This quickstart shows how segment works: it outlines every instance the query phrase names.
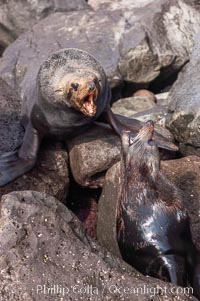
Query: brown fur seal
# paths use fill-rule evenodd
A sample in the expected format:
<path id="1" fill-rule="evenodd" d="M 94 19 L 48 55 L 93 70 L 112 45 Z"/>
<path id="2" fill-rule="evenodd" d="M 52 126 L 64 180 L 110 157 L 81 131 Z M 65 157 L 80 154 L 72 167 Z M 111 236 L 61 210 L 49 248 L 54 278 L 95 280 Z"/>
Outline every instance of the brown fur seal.
<path id="1" fill-rule="evenodd" d="M 182 203 L 182 197 L 180 191 L 162 175 L 159 167 L 160 163 L 158 148 L 152 139 L 154 126 L 152 121 L 148 121 L 140 130 L 136 137 L 132 139 L 128 132 L 123 134 L 122 140 L 123 146 L 123 158 L 121 180 L 121 195 L 119 201 L 117 212 L 117 237 L 118 243 L 123 259 L 143 273 L 143 274 L 169 281 L 177 285 L 185 286 L 189 283 L 194 287 L 194 295 L 200 298 L 200 254 L 193 243 L 190 228 L 190 222 L 188 214 Z"/>
<path id="2" fill-rule="evenodd" d="M 61 50 L 51 55 L 42 65 L 38 73 L 36 81 L 28 81 L 22 90 L 22 123 L 26 130 L 22 145 L 12 152 L 5 154 L 0 157 L 0 186 L 4 185 L 28 171 L 35 165 L 40 144 L 43 138 L 48 135 L 53 136 L 57 139 L 65 139 L 82 131 L 92 122 L 101 116 L 102 120 L 108 122 L 120 136 L 127 126 L 120 123 L 110 109 L 110 105 L 111 91 L 104 71 L 99 62 L 90 54 L 82 50 L 69 48 Z M 160 146 L 168 149 L 177 150 L 176 146 L 166 140 L 160 135 L 156 134 L 155 139 Z M 131 128 L 133 133 L 137 132 L 140 121 L 133 120 Z"/>

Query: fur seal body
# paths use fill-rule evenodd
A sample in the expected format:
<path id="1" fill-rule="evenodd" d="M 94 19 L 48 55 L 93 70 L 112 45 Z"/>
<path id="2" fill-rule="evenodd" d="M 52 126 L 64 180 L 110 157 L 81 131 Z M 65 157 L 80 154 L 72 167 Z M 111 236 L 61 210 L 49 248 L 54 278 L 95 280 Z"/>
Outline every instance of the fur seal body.
<path id="1" fill-rule="evenodd" d="M 190 222 L 188 214 L 182 203 L 182 197 L 178 189 L 164 177 L 160 171 L 160 162 L 158 149 L 152 138 L 154 126 L 152 121 L 148 121 L 134 138 L 130 138 L 129 133 L 124 133 L 122 140 L 123 159 L 121 177 L 122 181 L 121 186 L 121 193 L 117 211 L 117 240 L 123 259 L 140 271 L 141 273 L 167 281 L 171 282 L 177 285 L 185 286 L 189 283 L 193 286 L 195 295 L 200 299 L 200 254 L 193 243 L 190 228 Z"/>
<path id="2" fill-rule="evenodd" d="M 126 127 L 126 125 L 119 122 L 112 112 L 110 108 L 111 91 L 104 71 L 99 62 L 93 56 L 86 52 L 78 49 L 68 48 L 70 49 L 63 49 L 51 55 L 42 65 L 39 70 L 35 84 L 30 80 L 24 84 L 22 91 L 22 123 L 25 129 L 25 134 L 22 145 L 12 152 L 5 154 L 0 157 L 0 186 L 4 185 L 23 174 L 32 169 L 36 161 L 38 152 L 42 139 L 46 136 L 53 136 L 57 139 L 66 139 L 86 129 L 88 125 L 101 116 L 102 121 L 109 123 L 116 132 L 121 136 Z M 155 138 L 159 146 L 173 150 L 177 150 L 177 147 L 172 143 L 165 140 L 162 136 L 157 134 Z M 138 130 L 139 121 L 133 120 L 131 128 L 132 134 Z"/>

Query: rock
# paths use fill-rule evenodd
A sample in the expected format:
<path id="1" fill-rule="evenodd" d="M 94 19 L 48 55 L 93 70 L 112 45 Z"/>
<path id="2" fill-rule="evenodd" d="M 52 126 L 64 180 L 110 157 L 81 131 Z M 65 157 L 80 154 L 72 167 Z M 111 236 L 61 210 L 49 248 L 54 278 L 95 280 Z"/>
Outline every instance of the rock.
<path id="1" fill-rule="evenodd" d="M 102 192 L 101 197 L 98 204 L 98 210 L 97 233 L 97 239 L 101 245 L 105 247 L 113 254 L 121 258 L 120 252 L 116 238 L 116 224 L 117 204 L 119 199 L 120 189 L 120 162 L 118 162 L 114 165 L 107 171 L 105 181 Z"/>
<path id="2" fill-rule="evenodd" d="M 164 104 L 167 101 L 161 99 L 164 97 L 166 98 L 166 95 L 161 94 L 160 96 L 158 93 L 159 104 L 156 104 L 153 100 L 153 95 L 155 99 L 155 94 L 150 94 L 151 98 L 151 99 L 144 95 L 145 96 L 134 96 L 126 98 L 123 98 L 117 101 L 112 105 L 112 109 L 115 114 L 119 114 L 126 117 L 130 117 L 132 119 L 136 119 L 145 122 L 151 119 L 156 124 L 164 128 L 166 124 L 170 118 L 170 114 L 168 112 L 168 106 Z M 148 91 L 146 90 L 139 90 L 138 92 L 140 95 L 139 91 L 144 92 L 141 91 Z M 134 93 L 134 95 L 138 95 L 136 94 Z"/>
<path id="3" fill-rule="evenodd" d="M 0 147 L 0 155 L 5 152 L 13 150 L 22 140 L 24 132 L 22 127 L 20 124 L 20 100 L 15 91 L 10 88 L 4 81 L 0 79 L 0 142 L 1 140 Z"/>
<path id="4" fill-rule="evenodd" d="M 67 141 L 67 144 L 69 152 L 70 165 L 73 176 L 76 182 L 82 186 L 93 188 L 103 187 L 105 176 L 106 171 L 116 162 L 120 159 L 121 144 L 120 139 L 111 129 L 109 126 L 98 123 L 95 123 L 85 132 Z M 173 137 L 167 129 L 155 125 L 156 130 L 165 137 L 171 141 L 173 141 Z M 123 116 L 117 116 L 120 121 L 131 124 L 132 120 Z"/>
<path id="5" fill-rule="evenodd" d="M 127 34 L 124 39 L 123 48 L 121 47 L 122 58 L 119 64 L 119 70 L 123 78 L 128 82 L 130 81 L 136 84 L 144 84 L 149 83 L 155 79 L 161 79 L 165 81 L 171 76 L 178 71 L 180 67 L 186 63 L 193 44 L 194 35 L 199 31 L 199 19 L 200 15 L 198 6 L 195 7 L 195 1 L 139 1 L 134 2 L 126 0 L 122 1 L 124 5 L 125 11 Z M 188 27 L 188 16 L 191 16 L 191 23 Z M 188 40 L 188 35 L 192 38 Z M 182 45 L 186 46 L 185 50 Z M 111 7 L 114 7 L 114 2 Z"/>
<path id="6" fill-rule="evenodd" d="M 76 182 L 83 186 L 88 186 L 92 188 L 102 187 L 104 182 L 105 173 L 107 169 L 113 165 L 120 157 L 121 142 L 119 138 L 109 127 L 105 125 L 101 125 L 96 123 L 89 129 L 83 134 L 77 136 L 67 141 L 69 152 L 70 165 L 73 176 Z"/>
<path id="7" fill-rule="evenodd" d="M 41 300 L 39 301 L 72 300 L 76 301 L 83 300 L 101 300 L 158 301 L 173 300 L 180 298 L 182 301 L 197 300 L 186 293 L 178 293 L 173 285 L 162 282 L 154 278 L 144 277 L 129 266 L 106 251 L 88 237 L 78 221 L 70 211 L 62 204 L 52 197 L 36 192 L 28 191 L 26 192 L 13 192 L 2 197 L 0 211 L 0 267 L 1 271 L 0 278 L 0 296 L 5 301 L 26 301 Z"/>
<path id="8" fill-rule="evenodd" d="M 68 156 L 66 150 L 61 143 L 45 142 L 40 151 L 36 165 L 32 170 L 24 175 L 2 187 L 0 187 L 0 196 L 13 191 L 32 190 L 46 193 L 50 195 L 54 196 L 59 200 L 65 203 L 69 187 L 68 162 Z"/>
<path id="9" fill-rule="evenodd" d="M 145 89 L 142 89 L 137 91 L 132 95 L 135 97 L 145 97 L 151 101 L 153 101 L 155 104 L 157 101 L 155 94 L 150 91 Z"/>
<path id="10" fill-rule="evenodd" d="M 194 156 L 176 160 L 162 161 L 161 165 L 163 172 L 169 180 L 183 191 L 183 201 L 191 216 L 191 226 L 194 240 L 196 245 L 200 247 L 200 236 L 199 232 L 200 226 L 200 220 L 199 216 L 200 208 L 200 180 L 199 176 L 200 170 L 200 159 Z M 99 201 L 98 211 L 97 234 L 97 238 L 99 242 L 114 254 L 119 255 L 119 251 L 116 239 L 116 208 L 119 198 L 120 188 L 120 163 L 118 162 L 111 168 L 107 172 L 101 197 Z"/>
<path id="11" fill-rule="evenodd" d="M 112 111 L 116 114 L 122 115 L 128 117 L 129 117 L 135 114 L 135 113 L 143 111 L 147 109 L 155 108 L 156 106 L 155 102 L 150 99 L 144 96 L 144 97 L 131 96 L 133 97 L 124 98 L 117 101 L 112 105 Z"/>
<path id="12" fill-rule="evenodd" d="M 45 142 L 42 146 L 36 166 L 32 171 L 10 183 L 0 188 L 0 196 L 6 193 L 17 190 L 34 190 L 48 193 L 56 197 L 61 201 L 65 202 L 69 185 L 68 168 L 68 156 L 66 150 L 61 143 Z M 16 146 L 20 144 L 23 138 L 24 132 L 20 124 L 20 102 L 15 92 L 4 82 L 0 79 L 0 137 L 1 141 L 0 148 L 0 154 L 13 150 Z"/>
<path id="13" fill-rule="evenodd" d="M 195 45 L 191 56 L 190 61 L 184 69 L 180 74 L 177 81 L 173 87 L 170 92 L 169 99 L 169 110 L 172 114 L 171 119 L 168 125 L 170 129 L 173 133 L 177 140 L 186 146 L 188 150 L 186 154 L 193 154 L 196 152 L 200 157 L 200 114 L 199 107 L 200 89 L 199 84 L 200 76 L 199 72 L 200 64 L 200 58 L 199 54 L 200 48 L 200 34 L 198 34 L 196 38 Z"/>
<path id="14" fill-rule="evenodd" d="M 190 156 L 176 160 L 162 161 L 161 167 L 165 175 L 178 187 L 183 191 L 183 195 L 184 203 L 190 214 L 191 218 L 192 229 L 193 235 L 194 240 L 197 246 L 200 248 L 200 193 L 200 158 L 197 156 Z"/>
<path id="15" fill-rule="evenodd" d="M 127 0 L 122 2 L 118 6 L 114 1 L 113 5 L 94 11 L 86 10 L 67 13 L 54 13 L 39 22 L 28 32 L 20 36 L 11 46 L 7 48 L 2 59 L 0 67 L 0 76 L 4 79 L 23 96 L 23 90 L 28 80 L 34 83 L 39 67 L 49 54 L 59 49 L 69 47 L 76 47 L 88 51 L 96 57 L 104 67 L 110 81 L 112 88 L 120 86 L 124 82 L 129 83 L 132 89 L 134 85 L 147 85 L 158 77 L 164 80 L 179 70 L 188 60 L 188 55 L 193 44 L 193 37 L 200 29 L 200 12 L 195 1 L 179 0 L 158 0 L 133 3 Z"/>
<path id="16" fill-rule="evenodd" d="M 12 0 L 7 1 L 1 1 L 0 6 L 0 48 L 1 54 L 6 47 L 12 42 L 22 33 L 30 29 L 36 23 L 40 20 L 46 17 L 50 14 L 54 12 L 66 12 L 76 10 L 81 10 L 89 8 L 87 4 L 84 0 L 68 1 L 61 0 L 39 1 L 38 0 L 32 1 L 30 0 L 26 1 L 22 0 L 18 1 Z"/>
<path id="17" fill-rule="evenodd" d="M 153 120 L 156 125 L 160 125 L 161 127 L 165 127 L 167 121 L 170 117 L 168 113 L 168 109 L 167 106 L 158 105 L 154 107 L 155 108 L 145 110 L 134 114 L 129 117 L 134 118 L 143 122 L 145 122 L 149 120 Z"/>
<path id="18" fill-rule="evenodd" d="M 162 105 L 167 106 L 168 104 L 168 100 L 169 92 L 162 92 L 164 93 L 160 93 L 155 95 L 157 100 L 158 105 Z"/>

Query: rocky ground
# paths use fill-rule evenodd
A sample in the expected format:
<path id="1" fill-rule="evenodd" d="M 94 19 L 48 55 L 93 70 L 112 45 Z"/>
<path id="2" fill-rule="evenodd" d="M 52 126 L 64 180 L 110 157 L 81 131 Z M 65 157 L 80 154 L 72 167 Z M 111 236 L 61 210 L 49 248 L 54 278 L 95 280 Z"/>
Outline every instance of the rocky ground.
<path id="1" fill-rule="evenodd" d="M 200 248 L 200 90 L 199 86 L 200 46 L 200 7 L 197 0 L 120 0 L 116 1 L 106 0 L 82 0 L 70 1 L 66 0 L 28 1 L 18 1 L 0 1 L 0 76 L 0 154 L 13 149 L 22 141 L 24 131 L 20 124 L 20 115 L 21 101 L 30 81 L 34 84 L 40 66 L 49 54 L 61 48 L 74 47 L 86 50 L 95 56 L 101 63 L 105 70 L 112 88 L 112 110 L 122 119 L 137 119 L 142 122 L 152 119 L 156 125 L 156 130 L 179 146 L 179 152 L 160 151 L 162 173 L 183 191 L 184 203 L 190 214 L 192 231 L 195 244 Z M 142 275 L 121 260 L 115 236 L 115 220 L 116 204 L 119 194 L 119 184 L 120 172 L 119 167 L 121 144 L 119 139 L 107 125 L 96 123 L 84 133 L 62 143 L 46 140 L 42 145 L 36 167 L 25 175 L 0 189 L 0 301 L 21 301 L 46 300 L 50 301 L 77 300 L 132 300 L 136 301 L 165 300 L 197 300 L 183 291 L 171 290 L 172 285 Z M 144 294 L 138 293 L 133 288 L 146 288 Z"/>

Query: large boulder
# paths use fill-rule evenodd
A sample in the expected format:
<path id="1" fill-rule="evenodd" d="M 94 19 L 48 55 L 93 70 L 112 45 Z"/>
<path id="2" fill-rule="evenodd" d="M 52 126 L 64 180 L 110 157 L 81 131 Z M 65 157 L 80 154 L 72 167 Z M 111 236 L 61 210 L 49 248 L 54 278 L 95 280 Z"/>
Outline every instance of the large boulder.
<path id="1" fill-rule="evenodd" d="M 61 143 L 47 142 L 42 145 L 36 165 L 36 167 L 25 175 L 0 188 L 0 196 L 11 191 L 34 189 L 34 190 L 48 193 L 56 197 L 61 201 L 65 202 L 69 185 L 68 168 L 68 157 L 66 149 Z M 21 144 L 24 133 L 23 129 L 20 124 L 20 100 L 14 91 L 4 82 L 0 79 L 0 141 L 1 139 L 0 148 L 0 154 L 13 150 L 17 145 Z"/>
<path id="2" fill-rule="evenodd" d="M 68 209 L 54 198 L 37 192 L 28 191 L 26 192 L 14 192 L 2 197 L 0 211 L 0 298 L 5 301 L 31 301 L 38 300 L 42 301 L 69 300 L 77 301 L 82 300 L 110 300 L 149 301 L 160 301 L 180 299 L 183 301 L 196 300 L 194 297 L 190 296 L 186 290 L 181 290 L 171 284 L 163 282 L 153 278 L 143 276 L 135 270 L 102 248 L 87 236 L 80 223 Z"/>
<path id="3" fill-rule="evenodd" d="M 138 112 L 142 112 L 142 111 L 150 109 L 154 109 L 156 106 L 155 102 L 148 98 L 144 96 L 143 97 L 131 96 L 133 97 L 124 98 L 120 99 L 113 104 L 112 107 L 112 111 L 116 114 L 122 115 L 127 117 L 131 117 L 132 116 Z"/>
<path id="4" fill-rule="evenodd" d="M 120 159 L 120 155 L 121 143 L 119 138 L 107 125 L 94 124 L 86 133 L 79 135 L 74 138 L 67 141 L 68 148 L 69 152 L 70 165 L 73 176 L 76 182 L 83 186 L 88 186 L 91 188 L 103 187 L 106 170 L 112 166 L 116 161 Z"/>
<path id="5" fill-rule="evenodd" d="M 18 38 L 11 46 L 7 48 L 2 59 L 0 69 L 0 76 L 2 77 L 23 96 L 23 90 L 26 86 L 26 82 L 31 82 L 34 84 L 39 67 L 49 54 L 59 49 L 69 47 L 76 47 L 88 51 L 96 57 L 103 65 L 110 80 L 112 87 L 119 86 L 120 83 L 125 82 L 129 83 L 132 89 L 134 85 L 147 85 L 155 79 L 165 79 L 178 71 L 188 60 L 188 55 L 192 47 L 194 35 L 200 30 L 200 12 L 196 1 L 178 0 L 165 0 L 143 1 L 142 4 L 138 1 L 136 3 L 126 0 L 120 5 L 112 5 L 96 11 L 85 10 L 81 11 L 75 11 L 68 13 L 55 13 L 42 20 L 29 31 Z"/>
<path id="6" fill-rule="evenodd" d="M 200 226 L 199 212 L 200 208 L 200 180 L 199 176 L 200 172 L 200 158 L 193 156 L 176 160 L 162 161 L 161 165 L 163 173 L 173 183 L 183 191 L 183 200 L 185 205 L 188 210 L 191 217 L 191 226 L 194 240 L 196 245 L 200 247 L 200 236 L 199 232 Z M 120 161 L 107 171 L 107 172 L 103 189 L 99 202 L 98 209 L 97 236 L 100 243 L 113 253 L 119 256 L 120 255 L 116 239 L 116 216 L 117 204 L 119 200 L 120 190 Z"/>
<path id="7" fill-rule="evenodd" d="M 135 112 L 132 116 L 131 114 L 131 118 L 134 118 L 143 122 L 145 122 L 149 120 L 153 120 L 156 125 L 159 125 L 163 127 L 163 129 L 166 125 L 170 117 L 170 116 L 168 113 L 168 106 L 158 105 L 154 107 L 156 108 L 149 109 L 136 113 Z"/>
<path id="8" fill-rule="evenodd" d="M 170 114 L 168 112 L 168 106 L 164 105 L 164 101 L 162 102 L 161 96 L 158 96 L 159 102 L 158 104 L 154 101 L 146 96 L 145 95 L 143 96 L 134 96 L 120 99 L 113 104 L 112 107 L 112 111 L 116 114 L 118 114 L 145 122 L 149 120 L 153 120 L 155 124 L 165 127 L 166 123 L 167 123 L 169 118 L 170 118 Z"/>
<path id="9" fill-rule="evenodd" d="M 12 0 L 7 1 L 1 1 L 0 4 L 0 55 L 4 49 L 12 42 L 22 33 L 30 29 L 36 23 L 40 20 L 46 17 L 51 13 L 60 11 L 61 12 L 65 11 L 66 12 L 76 10 L 80 10 L 84 9 L 89 8 L 85 0 L 76 0 L 72 1 L 68 0 L 59 0 L 41 1 L 37 0 L 33 1 L 29 0 L 17 0 L 19 1 Z"/>
<path id="10" fill-rule="evenodd" d="M 198 34 L 196 38 L 195 45 L 191 56 L 190 61 L 184 69 L 180 74 L 177 81 L 171 90 L 168 100 L 169 100 L 169 110 L 172 114 L 171 119 L 168 126 L 174 134 L 177 140 L 183 144 L 182 150 L 184 154 L 197 154 L 200 156 L 200 94 L 199 80 L 200 82 L 200 58 L 199 54 L 200 50 L 200 34 Z"/>

